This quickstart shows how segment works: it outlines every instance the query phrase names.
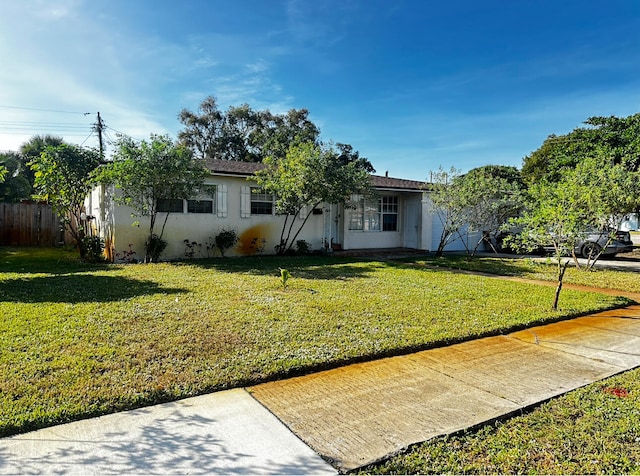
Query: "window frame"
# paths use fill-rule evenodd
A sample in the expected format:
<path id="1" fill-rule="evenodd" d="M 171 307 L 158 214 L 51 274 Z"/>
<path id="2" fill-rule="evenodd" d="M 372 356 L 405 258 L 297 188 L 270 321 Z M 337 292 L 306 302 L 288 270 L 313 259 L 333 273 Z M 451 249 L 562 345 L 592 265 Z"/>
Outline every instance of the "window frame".
<path id="1" fill-rule="evenodd" d="M 399 232 L 399 196 L 395 195 L 384 195 L 373 201 L 368 201 L 363 197 L 359 197 L 350 211 L 348 229 L 350 231 L 373 232 Z"/>
<path id="2" fill-rule="evenodd" d="M 259 187 L 252 187 L 250 189 L 250 201 L 249 206 L 251 216 L 256 215 L 274 215 L 275 207 L 275 198 L 273 194 L 265 192 L 263 188 Z"/>

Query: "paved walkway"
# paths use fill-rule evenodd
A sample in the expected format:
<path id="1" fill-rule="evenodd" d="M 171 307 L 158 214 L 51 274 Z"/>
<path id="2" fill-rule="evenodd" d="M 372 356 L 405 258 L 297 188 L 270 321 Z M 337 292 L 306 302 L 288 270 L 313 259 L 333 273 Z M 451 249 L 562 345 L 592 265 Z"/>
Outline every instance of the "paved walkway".
<path id="1" fill-rule="evenodd" d="M 265 474 L 334 474 L 366 465 L 417 442 L 463 429 L 507 415 L 571 390 L 640 365 L 640 305 L 502 335 L 407 355 L 363 363 L 244 389 L 237 389 L 49 428 L 0 440 L 0 474 L 207 474 L 218 473 Z"/>

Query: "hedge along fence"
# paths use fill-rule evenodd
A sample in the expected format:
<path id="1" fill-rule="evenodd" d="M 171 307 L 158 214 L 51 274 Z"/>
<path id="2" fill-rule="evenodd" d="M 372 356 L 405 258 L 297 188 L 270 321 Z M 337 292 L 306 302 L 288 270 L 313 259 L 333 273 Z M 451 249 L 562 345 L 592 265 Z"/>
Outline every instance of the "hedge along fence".
<path id="1" fill-rule="evenodd" d="M 62 231 L 60 221 L 52 209 L 51 205 L 42 203 L 22 202 L 24 203 L 0 203 L 0 246 L 39 246 L 44 247 L 74 242 L 68 233 Z"/>

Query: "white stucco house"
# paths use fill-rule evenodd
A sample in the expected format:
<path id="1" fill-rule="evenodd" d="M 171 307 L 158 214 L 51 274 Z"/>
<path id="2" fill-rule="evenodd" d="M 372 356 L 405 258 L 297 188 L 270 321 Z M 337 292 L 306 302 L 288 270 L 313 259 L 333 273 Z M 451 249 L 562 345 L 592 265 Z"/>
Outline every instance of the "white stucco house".
<path id="1" fill-rule="evenodd" d="M 162 255 L 165 260 L 185 258 L 190 251 L 194 258 L 220 255 L 212 250 L 213 237 L 223 230 L 234 230 L 240 238 L 237 246 L 225 254 L 230 255 L 275 254 L 275 247 L 279 242 L 284 216 L 276 215 L 273 196 L 264 193 L 251 178 L 263 164 L 209 159 L 206 164 L 209 171 L 203 189 L 198 196 L 164 202 L 158 206 L 163 211 L 158 214 L 156 229 L 158 233 L 166 216 L 167 220 L 163 236 L 169 245 Z M 311 215 L 297 239 L 304 240 L 316 251 L 404 248 L 429 251 L 437 248 L 442 227 L 432 207 L 424 182 L 372 175 L 371 179 L 379 197 L 372 201 L 356 196 L 352 197 L 355 206 L 325 203 L 312 210 L 304 210 L 302 217 L 295 219 L 302 221 L 307 214 Z M 99 185 L 87 198 L 86 208 L 94 232 L 105 239 L 106 255 L 114 261 L 122 261 L 134 251 L 138 260 L 144 258 L 144 243 L 148 233 L 148 219 L 132 217 L 133 210 L 128 207 L 113 204 L 114 188 Z M 461 243 L 452 243 L 446 250 L 464 249 Z M 140 224 L 132 226 L 138 219 Z"/>

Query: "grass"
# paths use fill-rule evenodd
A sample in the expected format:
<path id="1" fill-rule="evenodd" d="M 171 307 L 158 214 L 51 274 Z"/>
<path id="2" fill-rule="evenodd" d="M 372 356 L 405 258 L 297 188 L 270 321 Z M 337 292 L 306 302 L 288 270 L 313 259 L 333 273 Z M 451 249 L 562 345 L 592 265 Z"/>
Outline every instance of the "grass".
<path id="1" fill-rule="evenodd" d="M 363 469 L 365 474 L 640 474 L 640 369 L 636 369 L 574 391 L 543 404 L 530 413 L 456 435 L 437 438 L 416 446 L 404 454 L 396 456 L 380 464 Z"/>
<path id="2" fill-rule="evenodd" d="M 557 281 L 557 266 L 549 259 L 533 258 L 511 259 L 486 257 L 469 260 L 464 256 L 447 256 L 442 258 L 428 258 L 414 261 L 419 265 L 462 270 L 476 271 L 505 276 L 515 276 L 530 279 L 535 279 L 549 281 Z M 628 271 L 624 272 L 615 270 L 595 269 L 590 271 L 582 270 L 570 265 L 567 269 L 564 279 L 565 283 L 612 289 L 624 290 L 630 292 L 640 293 L 640 280 L 637 272 Z"/>
<path id="3" fill-rule="evenodd" d="M 458 434 L 438 438 L 416 445 L 406 452 L 362 470 L 364 474 L 640 474 L 640 368 L 587 386 L 545 403 L 526 414 Z M 519 260 L 480 259 L 469 262 L 464 257 L 448 257 L 440 260 L 433 259 L 421 260 L 422 265 L 442 266 L 555 281 L 554 266 L 529 259 Z M 582 272 L 569 267 L 565 282 L 640 292 L 638 273 L 600 270 L 593 272 Z"/>
<path id="4" fill-rule="evenodd" d="M 321 257 L 287 258 L 268 257 L 207 260 L 149 265 L 90 265 L 79 263 L 73 253 L 56 250 L 18 249 L 0 248 L 0 435 L 7 435 L 77 419 L 337 366 L 345 363 L 413 351 L 622 305 L 628 300 L 599 294 L 565 290 L 559 312 L 550 311 L 553 288 L 458 274 L 445 270 L 408 264 Z M 292 273 L 285 290 L 281 284 L 279 267 Z"/>

